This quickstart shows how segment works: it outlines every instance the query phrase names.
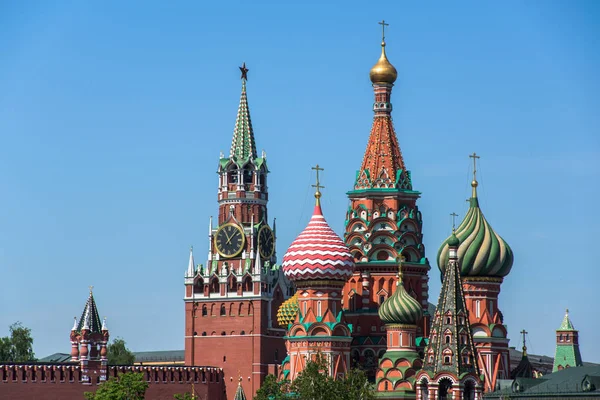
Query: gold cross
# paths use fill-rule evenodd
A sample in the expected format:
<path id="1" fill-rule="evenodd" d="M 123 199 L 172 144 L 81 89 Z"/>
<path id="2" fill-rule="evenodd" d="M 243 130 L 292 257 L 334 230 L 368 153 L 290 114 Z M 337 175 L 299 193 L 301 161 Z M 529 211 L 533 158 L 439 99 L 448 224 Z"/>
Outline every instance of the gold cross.
<path id="1" fill-rule="evenodd" d="M 89 286 L 90 294 L 91 296 L 94 286 Z"/>
<path id="2" fill-rule="evenodd" d="M 473 173 L 474 179 L 472 180 L 476 181 L 476 163 L 477 159 L 481 158 L 482 157 L 478 156 L 475 152 L 471 155 L 468 156 L 473 159 L 473 163 L 474 167 Z"/>
<path id="3" fill-rule="evenodd" d="M 454 233 L 455 230 L 455 217 L 456 217 L 459 215 L 457 214 L 453 212 L 453 213 L 449 214 L 452 216 L 452 229 Z"/>
<path id="4" fill-rule="evenodd" d="M 382 41 L 386 40 L 385 39 L 385 27 L 390 25 L 383 20 L 380 22 L 377 23 L 381 25 L 382 25 Z"/>
<path id="5" fill-rule="evenodd" d="M 315 195 L 316 198 L 319 199 L 321 195 L 319 188 L 324 188 L 324 186 L 320 185 L 319 176 L 319 171 L 324 171 L 324 169 L 319 167 L 318 163 L 315 167 L 312 167 L 313 170 L 316 170 L 316 185 L 312 185 L 312 187 L 314 187 L 317 189 Z"/>

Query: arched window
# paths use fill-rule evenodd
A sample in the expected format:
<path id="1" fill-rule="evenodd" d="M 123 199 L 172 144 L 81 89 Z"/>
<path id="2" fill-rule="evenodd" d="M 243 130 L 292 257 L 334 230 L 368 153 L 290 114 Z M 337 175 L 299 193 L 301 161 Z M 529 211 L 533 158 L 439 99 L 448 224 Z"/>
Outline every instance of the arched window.
<path id="1" fill-rule="evenodd" d="M 202 336 L 206 336 L 208 334 L 206 332 L 202 332 Z"/>
<path id="2" fill-rule="evenodd" d="M 380 295 L 379 298 L 379 303 L 380 305 L 383 304 L 384 301 L 386 300 L 385 295 Z"/>
<path id="3" fill-rule="evenodd" d="M 243 329 L 240 333 L 240 335 L 245 335 L 245 331 Z"/>
<path id="4" fill-rule="evenodd" d="M 444 364 L 450 364 L 451 362 L 451 356 L 447 355 L 445 356 L 444 357 Z"/>
<path id="5" fill-rule="evenodd" d="M 226 334 L 225 330 L 224 332 L 223 330 L 221 333 L 222 336 L 225 336 Z"/>
<path id="6" fill-rule="evenodd" d="M 220 316 L 226 316 L 226 308 L 224 304 L 222 304 L 220 308 Z"/>
<path id="7" fill-rule="evenodd" d="M 206 316 L 208 312 L 207 307 L 208 306 L 204 305 L 202 307 L 202 316 Z"/>
<path id="8" fill-rule="evenodd" d="M 238 170 L 236 166 L 234 165 L 228 172 L 228 182 L 234 184 L 238 183 Z"/>
<path id="9" fill-rule="evenodd" d="M 450 335 L 446 335 L 445 338 L 445 343 L 448 344 L 449 344 L 451 340 L 451 336 Z"/>
<path id="10" fill-rule="evenodd" d="M 318 301 L 317 304 L 317 315 L 318 317 L 322 317 L 322 314 L 321 301 Z"/>

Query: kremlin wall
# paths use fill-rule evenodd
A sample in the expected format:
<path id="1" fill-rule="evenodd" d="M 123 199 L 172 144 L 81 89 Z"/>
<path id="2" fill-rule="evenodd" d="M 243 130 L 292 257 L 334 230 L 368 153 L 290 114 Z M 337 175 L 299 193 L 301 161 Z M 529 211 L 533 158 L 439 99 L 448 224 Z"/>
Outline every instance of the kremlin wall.
<path id="1" fill-rule="evenodd" d="M 501 286 L 513 267 L 515 257 L 508 243 L 490 225 L 479 206 L 476 153 L 469 156 L 474 164 L 468 213 L 439 248 L 434 258 L 443 278 L 441 293 L 429 293 L 429 261 L 423 241 L 423 217 L 417 203 L 421 195 L 403 158 L 392 121 L 392 90 L 398 73 L 387 57 L 385 37 L 382 38 L 380 58 L 369 73 L 374 92 L 373 123 L 359 171 L 349 171 L 348 210 L 322 210 L 319 166 L 314 167 L 316 175 L 314 212 L 306 227 L 291 244 L 278 265 L 276 223 L 268 214 L 268 168 L 266 154 L 257 154 L 247 94 L 248 68 L 241 66 L 241 94 L 229 156 L 217 159 L 218 180 L 218 219 L 209 221 L 207 233 L 208 257 L 197 265 L 191 249 L 184 277 L 185 350 L 182 358 L 160 365 L 110 366 L 107 359 L 108 327 L 100 319 L 91 291 L 80 320 L 76 319 L 70 334 L 71 352 L 65 362 L 0 365 L 0 398 L 81 399 L 85 391 L 93 391 L 105 380 L 131 371 L 141 372 L 149 384 L 146 399 L 172 399 L 173 394 L 193 391 L 203 399 L 251 399 L 269 373 L 292 382 L 318 352 L 328 359 L 328 374 L 340 379 L 353 367 L 363 368 L 380 397 L 388 399 L 478 399 L 506 389 L 513 395 L 525 387 L 520 383 L 511 393 L 506 383 L 541 381 L 540 364 L 529 361 L 525 343 L 520 358 L 511 363 L 509 341 L 500 302 Z M 582 366 L 578 335 L 567 314 L 557 333 L 557 351 L 553 368 L 554 372 Z M 338 236 L 328 225 L 325 214 L 346 212 L 344 237 Z M 438 296 L 437 306 L 432 309 L 428 296 Z"/>

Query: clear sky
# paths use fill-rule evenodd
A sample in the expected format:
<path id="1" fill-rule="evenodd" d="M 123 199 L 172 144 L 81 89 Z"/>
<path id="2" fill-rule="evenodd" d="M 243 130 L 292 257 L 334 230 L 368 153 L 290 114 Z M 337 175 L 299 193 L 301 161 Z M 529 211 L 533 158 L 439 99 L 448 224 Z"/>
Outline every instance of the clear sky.
<path id="1" fill-rule="evenodd" d="M 228 154 L 240 94 L 239 65 L 245 61 L 249 67 L 248 96 L 259 151 L 266 150 L 270 169 L 270 217 L 277 217 L 279 261 L 292 240 L 305 227 L 312 209 L 313 164 L 323 165 L 323 210 L 332 227 L 341 235 L 350 190 L 364 153 L 372 120 L 372 89 L 367 75 L 380 54 L 380 19 L 389 21 L 387 55 L 399 72 L 392 98 L 396 131 L 415 188 L 423 193 L 419 203 L 424 219 L 424 238 L 430 265 L 430 300 L 437 302 L 441 282 L 434 255 L 451 230 L 450 212 L 465 216 L 472 169 L 468 153 L 480 153 L 480 203 L 489 223 L 513 248 L 516 262 L 502 286 L 500 301 L 512 346 L 520 347 L 519 330 L 529 331 L 529 353 L 554 355 L 555 331 L 567 307 L 579 334 L 584 361 L 600 362 L 600 320 L 598 316 L 600 270 L 597 259 L 600 219 L 597 208 L 600 189 L 600 2 L 594 1 L 483 2 L 300 2 L 150 1 L 138 2 L 0 1 L 0 335 L 7 335 L 10 323 L 21 321 L 33 330 L 37 357 L 70 350 L 69 335 L 73 316 L 80 315 L 92 284 L 101 316 L 107 316 L 112 337 L 123 337 L 133 351 L 183 349 L 183 280 L 190 245 L 194 245 L 196 262 L 206 263 L 208 218 L 217 213 L 216 192 L 219 151 Z"/>

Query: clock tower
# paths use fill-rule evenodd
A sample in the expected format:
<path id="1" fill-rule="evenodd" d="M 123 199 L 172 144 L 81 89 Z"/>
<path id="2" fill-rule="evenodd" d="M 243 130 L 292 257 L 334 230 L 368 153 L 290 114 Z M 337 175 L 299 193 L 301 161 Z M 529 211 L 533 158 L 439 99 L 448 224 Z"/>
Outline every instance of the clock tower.
<path id="1" fill-rule="evenodd" d="M 208 231 L 208 255 L 205 265 L 195 265 L 192 249 L 185 277 L 185 365 L 218 365 L 223 367 L 227 397 L 233 400 L 239 380 L 245 392 L 253 396 L 265 377 L 285 356 L 283 337 L 286 331 L 273 322 L 279 307 L 293 290 L 277 264 L 276 251 L 275 220 L 270 226 L 267 211 L 268 195 L 267 176 L 269 172 L 265 151 L 258 157 L 251 120 L 246 89 L 248 70 L 244 64 L 241 68 L 242 89 L 229 157 L 220 156 L 218 167 L 218 197 L 219 211 L 215 227 L 211 216 Z"/>

